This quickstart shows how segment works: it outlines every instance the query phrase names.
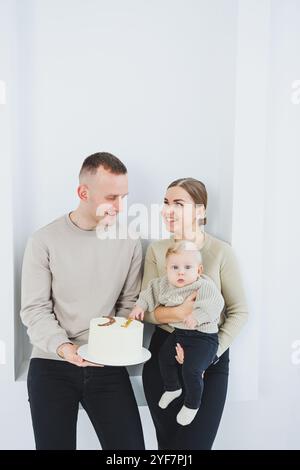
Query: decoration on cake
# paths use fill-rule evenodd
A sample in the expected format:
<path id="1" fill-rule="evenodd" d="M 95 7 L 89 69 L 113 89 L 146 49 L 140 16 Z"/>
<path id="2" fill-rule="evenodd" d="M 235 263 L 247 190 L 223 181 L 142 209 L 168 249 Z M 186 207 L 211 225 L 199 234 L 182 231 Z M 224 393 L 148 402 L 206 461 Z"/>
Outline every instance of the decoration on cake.
<path id="1" fill-rule="evenodd" d="M 122 317 L 115 317 L 103 316 L 97 318 L 91 319 L 90 324 L 87 352 L 91 362 L 107 365 L 116 365 L 137 363 L 144 358 L 143 341 L 143 333 L 144 325 L 139 321 Z M 98 328 L 103 325 L 107 328 Z"/>
<path id="2" fill-rule="evenodd" d="M 79 347 L 78 352 L 83 358 L 93 363 L 100 364 L 107 366 L 125 366 L 143 363 L 150 359 L 151 354 L 147 349 L 143 347 L 143 336 L 144 324 L 134 319 L 121 317 L 101 316 L 90 320 L 90 325 L 88 343 Z M 110 326 L 110 328 L 99 328 L 99 326 Z"/>
<path id="3" fill-rule="evenodd" d="M 127 319 L 127 321 L 123 324 L 120 326 L 126 328 L 132 323 L 133 319 Z"/>
<path id="4" fill-rule="evenodd" d="M 109 320 L 105 323 L 101 324 L 97 324 L 97 326 L 103 327 L 104 326 L 109 326 L 116 322 L 115 318 L 108 316 L 102 316 L 102 318 L 108 318 Z"/>

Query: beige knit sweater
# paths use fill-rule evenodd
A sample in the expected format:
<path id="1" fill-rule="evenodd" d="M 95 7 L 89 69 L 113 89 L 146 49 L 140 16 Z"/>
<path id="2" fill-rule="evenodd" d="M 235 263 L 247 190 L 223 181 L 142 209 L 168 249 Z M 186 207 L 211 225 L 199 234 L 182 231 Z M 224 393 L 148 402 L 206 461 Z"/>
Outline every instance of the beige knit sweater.
<path id="1" fill-rule="evenodd" d="M 150 281 L 146 289 L 140 293 L 137 303 L 143 310 L 153 311 L 158 305 L 171 306 L 181 305 L 188 296 L 197 290 L 197 296 L 194 305 L 193 315 L 197 321 L 197 325 L 196 330 L 206 333 L 218 333 L 218 323 L 221 312 L 224 306 L 224 300 L 219 290 L 211 279 L 204 275 L 200 276 L 196 281 L 188 285 L 181 287 L 177 287 L 170 284 L 167 275 L 160 278 L 156 278 Z M 186 325 L 182 322 L 169 323 L 170 326 L 182 329 L 187 329 Z"/>
<path id="2" fill-rule="evenodd" d="M 223 296 L 225 303 L 225 308 L 220 316 L 219 327 L 219 344 L 217 355 L 220 356 L 232 343 L 247 320 L 248 314 L 247 305 L 237 261 L 232 249 L 229 244 L 214 237 L 206 232 L 204 245 L 201 250 L 205 274 L 212 279 Z M 165 256 L 168 249 L 174 242 L 173 236 L 169 239 L 160 240 L 152 243 L 147 250 L 144 267 L 144 272 L 142 284 L 142 290 L 146 289 L 150 281 L 155 278 L 160 277 L 166 274 L 166 267 Z M 170 332 L 174 329 L 167 324 L 160 324 L 155 317 L 154 311 L 146 311 L 144 319 L 146 322 L 157 324 L 162 328 Z"/>

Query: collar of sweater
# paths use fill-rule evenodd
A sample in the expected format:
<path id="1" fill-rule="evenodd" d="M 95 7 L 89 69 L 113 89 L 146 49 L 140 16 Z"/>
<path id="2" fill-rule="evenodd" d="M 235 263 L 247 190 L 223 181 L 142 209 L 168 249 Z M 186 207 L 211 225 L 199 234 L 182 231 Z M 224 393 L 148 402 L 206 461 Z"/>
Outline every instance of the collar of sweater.
<path id="1" fill-rule="evenodd" d="M 199 289 L 200 286 L 202 282 L 202 278 L 200 276 L 197 280 L 190 284 L 186 285 L 182 287 L 178 287 L 171 284 L 170 283 L 166 275 L 165 274 L 164 279 L 164 284 L 166 289 L 171 293 L 173 292 L 177 294 L 183 294 L 190 293 L 195 290 Z"/>

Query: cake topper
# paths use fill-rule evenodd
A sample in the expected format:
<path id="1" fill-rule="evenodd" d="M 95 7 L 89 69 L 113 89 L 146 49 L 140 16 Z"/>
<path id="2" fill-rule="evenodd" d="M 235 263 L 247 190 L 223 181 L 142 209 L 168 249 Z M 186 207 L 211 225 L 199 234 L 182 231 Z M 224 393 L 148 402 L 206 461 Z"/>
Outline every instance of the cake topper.
<path id="1" fill-rule="evenodd" d="M 126 328 L 129 326 L 133 320 L 134 319 L 127 319 L 125 323 L 120 326 Z"/>
<path id="2" fill-rule="evenodd" d="M 116 320 L 112 317 L 108 316 L 102 316 L 102 318 L 107 318 L 109 319 L 106 323 L 100 324 L 98 324 L 96 325 L 101 327 L 104 326 L 109 326 L 113 324 L 113 322 L 114 324 Z"/>

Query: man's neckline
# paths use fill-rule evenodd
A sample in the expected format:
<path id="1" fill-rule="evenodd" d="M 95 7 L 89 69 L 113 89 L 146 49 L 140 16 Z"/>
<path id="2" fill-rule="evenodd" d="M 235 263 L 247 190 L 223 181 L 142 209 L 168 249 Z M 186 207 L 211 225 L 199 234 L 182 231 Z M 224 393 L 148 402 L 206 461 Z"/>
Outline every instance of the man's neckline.
<path id="1" fill-rule="evenodd" d="M 71 220 L 70 215 L 72 211 L 65 214 L 65 219 L 68 226 L 75 232 L 82 234 L 86 236 L 91 236 L 96 237 L 96 229 L 83 229 L 79 227 Z"/>

